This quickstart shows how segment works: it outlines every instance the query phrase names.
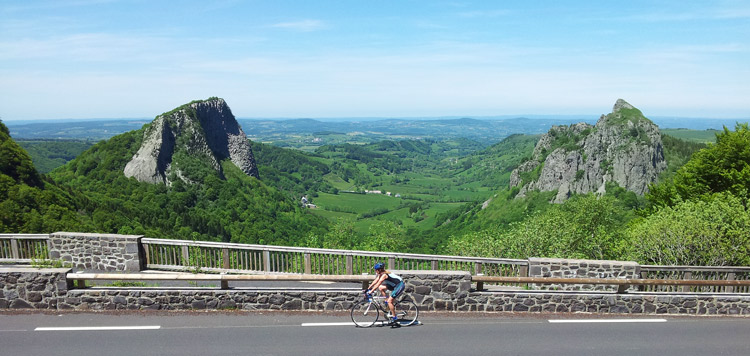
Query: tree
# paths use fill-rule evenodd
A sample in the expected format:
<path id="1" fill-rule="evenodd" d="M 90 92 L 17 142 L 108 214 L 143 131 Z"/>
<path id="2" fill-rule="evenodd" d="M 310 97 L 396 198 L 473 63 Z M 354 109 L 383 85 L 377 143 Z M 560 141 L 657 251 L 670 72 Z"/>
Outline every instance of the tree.
<path id="1" fill-rule="evenodd" d="M 674 206 L 681 202 L 720 192 L 727 192 L 745 199 L 750 198 L 750 191 L 748 187 L 750 183 L 750 130 L 747 123 L 736 125 L 735 131 L 730 131 L 724 126 L 724 130 L 716 135 L 716 143 L 695 153 L 689 161 L 681 168 L 676 173 L 673 180 L 651 187 L 648 200 L 656 206 Z"/>
<path id="2" fill-rule="evenodd" d="M 520 222 L 510 224 L 509 228 L 504 230 L 494 227 L 477 232 L 450 238 L 447 248 L 449 253 L 512 258 L 546 257 L 599 259 L 615 258 L 614 251 L 621 237 L 618 232 L 622 230 L 628 214 L 615 198 L 610 196 L 598 197 L 592 194 L 581 196 L 575 196 L 562 205 L 555 205 L 548 210 L 531 216 Z"/>
<path id="3" fill-rule="evenodd" d="M 627 257 L 646 264 L 681 265 L 706 265 L 710 266 L 733 265 L 750 265 L 750 215 L 742 199 L 725 192 L 708 195 L 703 198 L 681 202 L 672 207 L 664 207 L 627 230 Z"/>
<path id="4" fill-rule="evenodd" d="M 351 220 L 340 219 L 331 226 L 329 231 L 322 235 L 315 233 L 309 233 L 304 244 L 309 247 L 325 248 L 330 249 L 351 249 L 355 244 L 355 237 L 354 226 Z"/>
<path id="5" fill-rule="evenodd" d="M 406 229 L 402 226 L 390 221 L 379 221 L 370 226 L 367 237 L 359 248 L 372 251 L 378 251 L 405 252 L 408 244 L 406 233 Z"/>

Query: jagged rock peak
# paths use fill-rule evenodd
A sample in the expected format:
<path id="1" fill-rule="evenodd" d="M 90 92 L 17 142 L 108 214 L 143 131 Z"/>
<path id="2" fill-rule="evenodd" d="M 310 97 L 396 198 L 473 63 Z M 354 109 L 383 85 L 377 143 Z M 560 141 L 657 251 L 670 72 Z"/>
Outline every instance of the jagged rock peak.
<path id="1" fill-rule="evenodd" d="M 620 109 L 634 109 L 636 108 L 624 100 L 622 99 L 618 99 L 614 105 L 612 111 L 614 113 L 620 111 Z"/>
<path id="2" fill-rule="evenodd" d="M 144 131 L 143 144 L 124 169 L 124 174 L 143 182 L 171 184 L 175 177 L 193 184 L 184 170 L 189 165 L 173 159 L 177 153 L 184 153 L 183 157 L 195 158 L 209 165 L 223 177 L 223 173 L 220 162 L 225 159 L 229 159 L 246 174 L 258 178 L 258 171 L 250 145 L 244 133 L 237 122 L 229 107 L 223 99 L 213 97 L 202 101 L 194 101 L 158 116 Z"/>
<path id="3" fill-rule="evenodd" d="M 655 182 L 659 174 L 666 169 L 666 164 L 660 132 L 655 124 L 643 116 L 639 110 L 620 98 L 613 108 L 613 112 L 600 118 L 595 126 L 584 123 L 580 123 L 568 126 L 555 126 L 540 138 L 534 150 L 532 159 L 522 164 L 511 173 L 510 186 L 520 188 L 517 197 L 523 197 L 529 191 L 558 191 L 553 202 L 560 203 L 569 198 L 571 194 L 585 194 L 590 192 L 605 193 L 608 183 L 614 183 L 639 195 L 647 193 L 649 184 Z"/>

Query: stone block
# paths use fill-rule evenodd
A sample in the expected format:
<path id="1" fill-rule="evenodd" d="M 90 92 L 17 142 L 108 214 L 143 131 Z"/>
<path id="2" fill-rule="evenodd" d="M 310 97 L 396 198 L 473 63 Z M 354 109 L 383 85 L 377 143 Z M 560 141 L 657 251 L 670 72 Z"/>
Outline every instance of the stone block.
<path id="1" fill-rule="evenodd" d="M 34 308 L 33 306 L 26 301 L 21 299 L 15 299 L 10 302 L 9 307 L 9 308 L 14 309 L 30 309 Z"/>
<path id="2" fill-rule="evenodd" d="M 422 285 L 415 288 L 414 293 L 422 295 L 427 295 L 431 293 L 432 292 L 432 288 L 425 286 Z"/>
<path id="3" fill-rule="evenodd" d="M 302 301 L 298 299 L 297 299 L 284 303 L 281 307 L 282 310 L 301 310 L 302 308 Z"/>

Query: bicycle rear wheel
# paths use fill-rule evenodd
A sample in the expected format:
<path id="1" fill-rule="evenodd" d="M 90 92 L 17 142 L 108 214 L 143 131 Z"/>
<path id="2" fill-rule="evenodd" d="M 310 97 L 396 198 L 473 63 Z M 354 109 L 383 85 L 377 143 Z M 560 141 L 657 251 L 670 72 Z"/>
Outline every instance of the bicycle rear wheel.
<path id="1" fill-rule="evenodd" d="M 397 314 L 400 324 L 404 326 L 408 326 L 413 324 L 417 322 L 419 311 L 416 304 L 412 301 L 407 299 L 408 300 L 401 300 L 397 306 Z"/>
<path id="2" fill-rule="evenodd" d="M 355 304 L 354 304 L 351 310 L 351 318 L 357 327 L 369 327 L 375 324 L 379 317 L 379 311 L 375 303 L 361 301 Z"/>

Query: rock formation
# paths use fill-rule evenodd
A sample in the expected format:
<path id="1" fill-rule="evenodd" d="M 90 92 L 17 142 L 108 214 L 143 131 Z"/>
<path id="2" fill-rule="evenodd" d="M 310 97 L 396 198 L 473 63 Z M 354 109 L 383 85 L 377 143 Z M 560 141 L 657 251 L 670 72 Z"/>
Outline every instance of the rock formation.
<path id="1" fill-rule="evenodd" d="M 530 190 L 558 192 L 553 202 L 562 203 L 574 193 L 581 194 L 592 192 L 604 193 L 608 182 L 614 182 L 626 189 L 640 195 L 647 193 L 649 183 L 655 182 L 659 174 L 667 168 L 660 133 L 657 126 L 643 115 L 640 111 L 622 99 L 618 99 L 611 114 L 602 115 L 595 126 L 584 123 L 580 123 L 568 126 L 553 126 L 539 141 L 535 147 L 531 160 L 524 163 L 511 173 L 510 187 L 521 187 L 517 197 L 523 197 Z"/>
<path id="2" fill-rule="evenodd" d="M 197 158 L 202 162 L 207 163 L 223 177 L 223 173 L 220 162 L 225 159 L 229 159 L 246 174 L 258 178 L 258 171 L 249 142 L 224 100 L 219 98 L 211 98 L 204 101 L 195 101 L 158 116 L 144 131 L 143 141 L 140 148 L 125 167 L 124 174 L 128 177 L 133 177 L 142 182 L 170 184 L 176 177 L 192 184 L 182 170 L 180 162 L 174 159 L 180 153 L 184 153 L 183 157 Z"/>

